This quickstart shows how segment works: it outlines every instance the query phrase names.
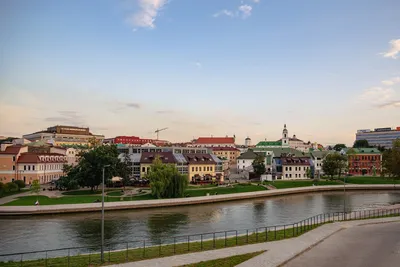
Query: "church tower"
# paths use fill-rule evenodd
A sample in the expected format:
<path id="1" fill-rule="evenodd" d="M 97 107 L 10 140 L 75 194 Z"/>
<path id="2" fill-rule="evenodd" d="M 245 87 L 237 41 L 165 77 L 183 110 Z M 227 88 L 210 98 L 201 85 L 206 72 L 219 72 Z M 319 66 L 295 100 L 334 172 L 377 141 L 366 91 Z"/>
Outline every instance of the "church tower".
<path id="1" fill-rule="evenodd" d="M 288 131 L 286 127 L 286 124 L 284 124 L 284 128 L 282 134 L 282 147 L 289 147 L 289 140 Z"/>

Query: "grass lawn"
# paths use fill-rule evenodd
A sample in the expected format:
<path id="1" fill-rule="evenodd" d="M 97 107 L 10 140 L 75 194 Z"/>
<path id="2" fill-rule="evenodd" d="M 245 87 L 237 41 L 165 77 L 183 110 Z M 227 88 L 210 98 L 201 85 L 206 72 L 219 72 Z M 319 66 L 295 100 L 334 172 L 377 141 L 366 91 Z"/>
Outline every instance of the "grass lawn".
<path id="1" fill-rule="evenodd" d="M 268 190 L 264 187 L 251 184 L 238 184 L 231 187 L 216 187 L 212 189 L 200 189 L 196 190 L 194 189 L 186 190 L 184 194 L 190 197 L 203 196 L 204 196 L 208 193 L 211 195 L 215 195 L 215 193 L 220 194 L 242 193 L 246 192 L 261 191 Z"/>
<path id="2" fill-rule="evenodd" d="M 338 185 L 343 184 L 337 181 L 320 180 L 319 182 L 315 182 L 312 180 L 298 180 L 300 181 L 292 180 L 289 180 L 285 181 L 271 181 L 265 182 L 265 184 L 269 184 L 277 188 L 278 189 L 292 188 L 299 187 L 304 187 L 313 186 L 313 184 L 321 186 L 322 185 Z"/>
<path id="3" fill-rule="evenodd" d="M 212 184 L 196 185 L 192 185 L 192 184 L 187 187 L 190 189 L 194 189 L 209 188 L 213 188 L 218 186 L 216 184 Z"/>
<path id="4" fill-rule="evenodd" d="M 322 224 L 316 224 L 303 227 L 293 228 L 286 228 L 286 230 L 275 230 L 271 228 L 267 231 L 259 229 L 259 232 L 251 231 L 247 234 L 224 238 L 212 240 L 213 235 L 203 235 L 204 240 L 212 238 L 204 242 L 192 241 L 188 244 L 186 236 L 182 239 L 176 239 L 176 244 L 163 245 L 143 248 L 130 249 L 114 252 L 110 252 L 106 246 L 105 251 L 105 258 L 106 264 L 116 264 L 143 260 L 189 253 L 210 250 L 219 249 L 227 247 L 232 247 L 269 241 L 280 240 L 302 235 L 304 233 L 316 228 Z M 88 254 L 75 256 L 67 257 L 52 258 L 36 260 L 24 261 L 22 266 L 27 267 L 62 266 L 87 267 L 88 266 L 101 266 L 99 253 Z M 19 261 L 17 262 L 0 262 L 0 266 L 5 267 L 16 267 L 21 266 Z M 216 265 L 198 265 L 201 266 L 220 266 Z M 224 266 L 235 266 L 234 265 L 221 265 Z"/>
<path id="5" fill-rule="evenodd" d="M 0 191 L 0 198 L 4 197 L 18 194 L 22 193 L 27 192 L 30 190 L 28 189 L 21 189 L 21 191 L 14 191 L 8 192 Z"/>
<path id="6" fill-rule="evenodd" d="M 125 193 L 121 192 L 121 190 L 117 190 L 119 191 L 112 191 L 107 193 L 108 196 L 121 196 Z"/>
<path id="7" fill-rule="evenodd" d="M 395 180 L 387 178 L 380 177 L 362 176 L 351 176 L 345 178 L 346 182 L 346 183 L 357 184 L 400 184 L 400 180 Z M 342 181 L 345 179 L 342 177 L 339 179 Z"/>
<path id="8" fill-rule="evenodd" d="M 85 190 L 80 190 L 68 191 L 61 193 L 64 195 L 70 195 L 74 196 L 85 195 L 100 195 L 102 194 L 102 190 L 101 189 L 92 191 L 89 189 Z M 105 188 L 105 192 L 114 191 L 118 190 L 119 189 L 109 188 Z"/>
<path id="9" fill-rule="evenodd" d="M 265 252 L 266 251 L 258 251 L 260 252 L 255 252 L 241 255 L 237 255 L 230 257 L 218 259 L 216 260 L 204 261 L 197 263 L 188 265 L 184 265 L 180 267 L 208 267 L 212 266 L 219 267 L 228 267 L 235 266 L 252 258 L 261 254 Z"/>

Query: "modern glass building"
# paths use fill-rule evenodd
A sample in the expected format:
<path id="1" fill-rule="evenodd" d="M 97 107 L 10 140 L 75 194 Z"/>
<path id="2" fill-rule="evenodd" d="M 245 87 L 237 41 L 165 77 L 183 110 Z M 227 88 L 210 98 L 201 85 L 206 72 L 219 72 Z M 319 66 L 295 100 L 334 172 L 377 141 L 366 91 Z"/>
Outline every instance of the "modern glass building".
<path id="1" fill-rule="evenodd" d="M 393 129 L 389 127 L 385 128 L 377 128 L 373 130 L 374 131 L 368 129 L 364 130 L 358 130 L 356 134 L 356 140 L 367 140 L 370 146 L 382 146 L 386 148 L 391 148 L 392 146 L 393 141 L 397 139 L 398 137 L 400 140 L 400 127 Z"/>

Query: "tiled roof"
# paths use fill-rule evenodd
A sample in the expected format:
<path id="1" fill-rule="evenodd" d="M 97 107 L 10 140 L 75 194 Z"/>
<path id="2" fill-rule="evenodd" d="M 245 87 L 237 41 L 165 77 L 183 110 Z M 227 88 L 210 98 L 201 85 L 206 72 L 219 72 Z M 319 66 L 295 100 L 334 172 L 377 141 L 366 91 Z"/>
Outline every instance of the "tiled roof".
<path id="1" fill-rule="evenodd" d="M 239 149 L 232 147 L 215 147 L 217 148 L 212 148 L 213 151 L 240 151 Z"/>
<path id="2" fill-rule="evenodd" d="M 330 153 L 329 151 L 325 151 L 313 150 L 315 151 L 311 151 L 310 153 L 313 158 L 318 158 L 322 159 L 325 158 L 326 155 Z"/>
<path id="3" fill-rule="evenodd" d="M 22 153 L 18 159 L 18 163 L 38 163 L 42 162 L 51 163 L 63 163 L 67 162 L 66 157 L 65 155 L 56 153 Z"/>
<path id="4" fill-rule="evenodd" d="M 381 152 L 376 148 L 353 148 L 354 152 L 354 153 L 359 154 L 381 154 Z"/>
<path id="5" fill-rule="evenodd" d="M 19 150 L 23 147 L 20 145 L 12 145 L 14 146 L 10 146 L 6 147 L 5 151 L 1 151 L 0 154 L 9 154 L 16 155 L 21 151 Z"/>
<path id="6" fill-rule="evenodd" d="M 176 160 L 172 152 L 143 152 L 141 155 L 140 163 L 151 163 L 157 158 L 155 157 L 159 157 L 163 164 L 164 163 L 169 163 L 173 164 L 176 163 Z"/>
<path id="7" fill-rule="evenodd" d="M 282 165 L 302 165 L 309 166 L 310 164 L 310 159 L 306 157 L 283 157 L 281 158 L 282 162 Z"/>
<path id="8" fill-rule="evenodd" d="M 282 154 L 289 154 L 298 157 L 304 156 L 306 154 L 301 151 L 291 148 L 286 148 L 280 147 L 278 148 L 254 148 L 252 149 L 256 152 L 270 151 L 273 152 L 275 158 L 276 157 L 281 157 Z"/>
<path id="9" fill-rule="evenodd" d="M 184 154 L 184 156 L 186 160 L 189 164 L 215 164 L 215 162 L 211 154 L 203 154 L 197 153 L 195 154 Z"/>
<path id="10" fill-rule="evenodd" d="M 251 150 L 248 150 L 248 151 L 242 154 L 237 158 L 238 160 L 243 159 L 254 159 L 259 155 L 261 154 L 256 153 Z"/>
<path id="11" fill-rule="evenodd" d="M 232 137 L 199 137 L 195 142 L 195 144 L 233 144 L 235 143 L 235 139 Z"/>

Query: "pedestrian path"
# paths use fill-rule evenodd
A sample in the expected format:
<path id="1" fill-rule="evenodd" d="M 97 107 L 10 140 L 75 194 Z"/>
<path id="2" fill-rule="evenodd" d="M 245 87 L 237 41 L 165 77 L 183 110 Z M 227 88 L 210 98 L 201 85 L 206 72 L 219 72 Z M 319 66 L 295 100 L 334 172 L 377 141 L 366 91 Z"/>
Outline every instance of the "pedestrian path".
<path id="1" fill-rule="evenodd" d="M 317 228 L 298 237 L 279 241 L 270 242 L 213 250 L 187 254 L 177 255 L 169 257 L 159 258 L 135 262 L 113 265 L 115 267 L 146 267 L 150 266 L 159 267 L 170 267 L 196 263 L 203 261 L 213 260 L 238 255 L 262 251 L 267 251 L 245 262 L 238 265 L 238 267 L 271 266 L 278 266 L 286 262 L 321 242 L 325 239 L 346 228 L 350 228 L 356 226 L 371 223 L 383 223 L 396 221 L 400 221 L 398 217 L 340 222 L 326 224 Z"/>

